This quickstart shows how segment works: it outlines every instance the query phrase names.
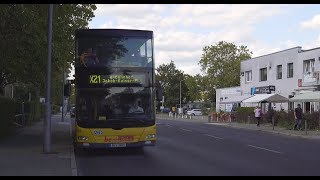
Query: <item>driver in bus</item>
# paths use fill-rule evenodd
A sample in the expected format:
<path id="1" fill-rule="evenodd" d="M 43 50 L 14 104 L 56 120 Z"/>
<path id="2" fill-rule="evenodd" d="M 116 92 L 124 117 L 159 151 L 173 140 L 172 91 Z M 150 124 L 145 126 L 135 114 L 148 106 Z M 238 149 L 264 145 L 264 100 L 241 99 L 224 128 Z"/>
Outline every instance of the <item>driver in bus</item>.
<path id="1" fill-rule="evenodd" d="M 87 49 L 81 54 L 80 59 L 80 63 L 84 65 L 86 68 L 89 65 L 95 65 L 99 63 L 99 60 L 96 54 L 95 50 L 91 49 L 93 48 L 89 48 Z"/>
<path id="2" fill-rule="evenodd" d="M 141 98 L 140 100 L 139 98 L 135 100 L 133 104 L 130 108 L 128 113 L 144 113 L 144 111 L 142 107 L 141 106 Z"/>

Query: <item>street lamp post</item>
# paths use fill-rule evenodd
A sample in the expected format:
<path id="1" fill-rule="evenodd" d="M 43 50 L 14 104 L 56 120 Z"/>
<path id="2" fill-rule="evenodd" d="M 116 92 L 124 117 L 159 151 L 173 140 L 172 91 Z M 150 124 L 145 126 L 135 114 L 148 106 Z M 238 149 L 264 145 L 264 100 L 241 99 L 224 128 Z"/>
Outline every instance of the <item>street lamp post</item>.
<path id="1" fill-rule="evenodd" d="M 180 81 L 180 110 L 181 108 L 181 79 Z"/>
<path id="2" fill-rule="evenodd" d="M 64 90 L 65 80 L 66 76 L 65 78 L 65 69 L 63 69 L 63 78 L 62 82 L 63 80 L 62 87 L 62 109 L 61 107 L 62 111 L 62 114 L 61 121 L 64 122 L 64 103 L 65 105 L 64 101 L 65 103 L 65 98 L 64 94 L 65 94 Z"/>
<path id="3" fill-rule="evenodd" d="M 49 5 L 48 18 L 48 54 L 47 73 L 47 80 L 46 107 L 46 118 L 44 122 L 44 144 L 43 149 L 45 153 L 51 153 L 51 103 L 51 90 L 50 92 L 51 86 L 51 63 L 52 39 L 52 23 L 53 5 L 51 4 Z"/>
<path id="4" fill-rule="evenodd" d="M 164 107 L 164 96 L 162 96 L 162 107 Z"/>
<path id="5" fill-rule="evenodd" d="M 180 80 L 180 106 L 178 112 L 180 117 L 180 115 L 182 115 L 182 111 L 181 102 L 181 81 L 183 80 Z M 182 117 L 183 117 L 184 116 L 182 116 Z"/>

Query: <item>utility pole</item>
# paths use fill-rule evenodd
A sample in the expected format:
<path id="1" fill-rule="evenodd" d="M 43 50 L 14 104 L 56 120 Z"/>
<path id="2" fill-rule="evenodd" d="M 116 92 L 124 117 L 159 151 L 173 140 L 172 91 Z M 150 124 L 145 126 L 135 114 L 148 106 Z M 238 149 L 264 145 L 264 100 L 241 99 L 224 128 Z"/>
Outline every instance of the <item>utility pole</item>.
<path id="1" fill-rule="evenodd" d="M 162 107 L 164 107 L 164 96 L 162 96 Z"/>
<path id="2" fill-rule="evenodd" d="M 180 109 L 181 107 L 181 79 L 180 81 Z"/>
<path id="3" fill-rule="evenodd" d="M 65 69 L 63 69 L 63 77 L 62 92 L 62 117 L 61 121 L 64 122 L 64 106 L 65 102 L 64 104 L 65 100 L 64 92 L 65 78 Z"/>
<path id="4" fill-rule="evenodd" d="M 49 5 L 48 18 L 48 54 L 47 73 L 47 79 L 46 106 L 46 118 L 44 122 L 44 148 L 43 146 L 44 153 L 51 153 L 51 97 L 50 99 L 51 93 L 51 63 L 52 39 L 52 21 L 53 5 L 51 4 Z"/>

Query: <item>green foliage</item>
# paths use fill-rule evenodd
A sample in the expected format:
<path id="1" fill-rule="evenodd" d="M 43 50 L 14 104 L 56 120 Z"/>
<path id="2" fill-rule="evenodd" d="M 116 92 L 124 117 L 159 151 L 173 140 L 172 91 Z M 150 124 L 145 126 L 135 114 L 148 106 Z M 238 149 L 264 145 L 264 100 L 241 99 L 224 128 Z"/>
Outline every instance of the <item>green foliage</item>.
<path id="1" fill-rule="evenodd" d="M 40 120 L 40 119 L 43 115 L 44 114 L 40 114 L 44 111 L 40 108 L 44 108 L 45 107 L 41 107 L 41 105 L 39 101 L 32 101 L 30 102 L 26 102 L 25 105 L 25 112 L 27 116 L 27 120 L 26 118 L 28 124 L 30 125 L 34 122 L 36 122 Z"/>
<path id="2" fill-rule="evenodd" d="M 285 111 L 274 111 L 273 115 L 274 121 L 276 126 L 282 127 L 288 129 L 292 129 L 294 125 L 295 121 L 294 116 L 294 112 L 292 111 L 287 112 Z M 250 116 L 249 124 L 254 122 L 254 114 L 253 112 L 254 108 L 252 107 L 241 107 L 237 109 L 235 121 L 237 122 L 246 123 L 248 122 L 248 117 Z M 303 120 L 301 127 L 304 127 L 304 121 L 307 121 L 307 126 L 308 130 L 312 130 L 319 129 L 320 125 L 319 112 L 314 112 L 312 113 L 304 113 Z M 263 118 L 263 123 L 266 123 L 266 117 L 264 117 L 268 115 L 265 114 Z"/>
<path id="3" fill-rule="evenodd" d="M 185 81 L 188 88 L 187 97 L 188 95 L 189 99 L 191 102 L 196 101 L 202 100 L 202 94 L 201 96 L 202 88 L 202 78 L 199 74 L 195 76 L 193 76 L 186 74 L 185 77 Z"/>
<path id="4" fill-rule="evenodd" d="M 319 129 L 320 128 L 319 125 L 320 125 L 319 112 L 314 112 L 312 113 L 305 113 L 303 119 L 304 120 L 308 121 L 307 122 L 307 128 L 311 130 Z M 305 124 L 302 124 L 302 128 L 304 125 Z"/>
<path id="5" fill-rule="evenodd" d="M 254 111 L 254 107 L 239 107 L 235 110 L 239 113 L 253 113 Z"/>
<path id="6" fill-rule="evenodd" d="M 235 120 L 236 122 L 247 123 L 253 123 L 255 121 L 254 112 L 254 107 L 238 107 L 235 114 Z"/>
<path id="7" fill-rule="evenodd" d="M 51 115 L 52 114 L 57 114 L 60 110 L 60 106 L 56 105 L 52 105 Z"/>
<path id="8" fill-rule="evenodd" d="M 249 52 L 246 46 L 240 45 L 242 46 L 237 46 L 233 43 L 221 41 L 216 44 L 217 45 L 205 46 L 203 49 L 203 53 L 201 58 L 199 62 L 202 70 L 206 75 L 203 79 L 203 82 L 205 86 L 206 94 L 205 96 L 207 100 L 214 102 L 216 97 L 215 93 L 215 89 L 219 88 L 223 88 L 236 86 L 240 86 L 240 62 L 247 59 L 250 59 L 252 52 Z"/>
<path id="9" fill-rule="evenodd" d="M 21 93 L 24 97 L 24 93 L 31 92 L 37 97 L 45 95 L 46 81 L 47 76 L 46 72 L 47 62 L 47 42 L 48 20 L 48 4 L 5 4 L 0 6 L 0 50 L 1 54 L 0 63 L 0 91 L 8 84 L 16 83 L 25 85 L 25 92 Z M 53 9 L 53 23 L 52 27 L 53 32 L 52 47 L 52 73 L 51 77 L 52 82 L 51 86 L 52 98 L 53 103 L 57 104 L 61 102 L 62 84 L 62 78 L 61 74 L 65 69 L 68 74 L 74 59 L 74 33 L 75 29 L 88 28 L 88 23 L 94 16 L 93 12 L 96 8 L 96 5 L 86 4 L 55 4 Z"/>
<path id="10" fill-rule="evenodd" d="M 2 136 L 6 135 L 12 131 L 12 125 L 14 121 L 14 117 L 18 108 L 18 104 L 14 101 L 10 99 L 0 96 L 0 132 L 0 136 Z"/>
<path id="11" fill-rule="evenodd" d="M 185 81 L 183 72 L 177 69 L 173 61 L 172 61 L 168 64 L 163 64 L 156 68 L 156 81 L 161 81 L 162 83 L 164 92 L 163 93 L 165 97 L 165 101 L 164 106 L 166 107 L 170 107 L 175 106 L 180 103 L 180 80 L 181 82 L 181 92 L 182 104 L 186 103 L 190 99 L 188 96 L 188 88 Z"/>
<path id="12" fill-rule="evenodd" d="M 275 111 L 273 115 L 274 120 L 275 124 L 276 125 L 280 127 L 285 127 L 283 128 L 291 129 L 293 127 L 295 120 L 294 121 L 294 116 L 293 111 L 289 111 L 288 113 L 284 111 Z"/>

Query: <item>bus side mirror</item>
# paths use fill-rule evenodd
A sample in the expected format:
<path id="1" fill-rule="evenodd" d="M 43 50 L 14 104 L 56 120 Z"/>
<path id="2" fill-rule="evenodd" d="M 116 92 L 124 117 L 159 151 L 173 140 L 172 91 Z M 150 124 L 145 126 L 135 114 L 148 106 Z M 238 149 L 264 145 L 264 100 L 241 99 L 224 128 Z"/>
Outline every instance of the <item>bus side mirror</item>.
<path id="1" fill-rule="evenodd" d="M 156 101 L 159 101 L 157 102 L 162 101 L 163 95 L 163 88 L 160 83 L 161 82 L 157 82 L 156 93 Z"/>

